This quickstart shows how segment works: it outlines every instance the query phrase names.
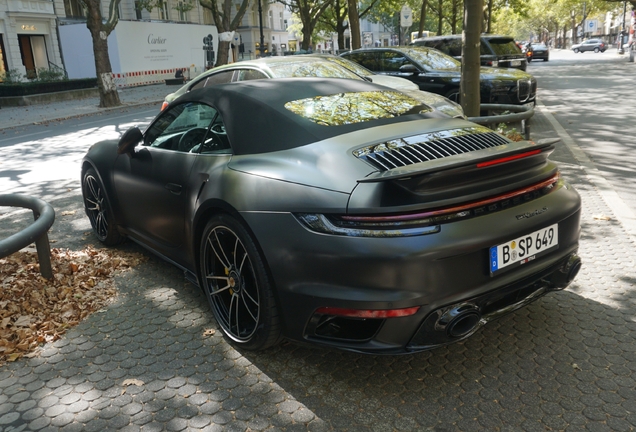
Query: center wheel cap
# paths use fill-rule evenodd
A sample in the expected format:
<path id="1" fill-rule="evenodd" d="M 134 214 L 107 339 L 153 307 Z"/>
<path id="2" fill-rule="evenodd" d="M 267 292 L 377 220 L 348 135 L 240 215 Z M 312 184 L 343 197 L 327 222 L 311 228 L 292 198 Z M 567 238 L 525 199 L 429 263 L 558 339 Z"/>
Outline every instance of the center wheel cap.
<path id="1" fill-rule="evenodd" d="M 241 287 L 240 280 L 240 275 L 235 271 L 231 271 L 229 275 L 229 284 L 231 288 L 235 293 L 240 291 L 240 285 Z"/>

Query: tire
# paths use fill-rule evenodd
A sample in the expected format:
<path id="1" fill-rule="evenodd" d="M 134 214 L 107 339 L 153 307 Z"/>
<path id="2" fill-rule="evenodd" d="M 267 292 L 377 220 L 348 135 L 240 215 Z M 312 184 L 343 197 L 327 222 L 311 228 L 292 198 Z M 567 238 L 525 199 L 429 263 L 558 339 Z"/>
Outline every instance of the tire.
<path id="1" fill-rule="evenodd" d="M 549 61 L 549 58 L 547 57 L 542 60 L 545 62 Z"/>
<path id="2" fill-rule="evenodd" d="M 528 63 L 532 61 L 532 57 L 528 57 L 527 59 Z"/>
<path id="3" fill-rule="evenodd" d="M 579 53 L 579 49 L 577 48 L 576 47 L 573 51 L 575 52 L 573 53 Z"/>
<path id="4" fill-rule="evenodd" d="M 227 214 L 221 214 L 211 218 L 204 229 L 200 244 L 200 276 L 201 284 L 216 320 L 226 337 L 238 346 L 248 350 L 263 350 L 277 344 L 281 338 L 281 328 L 279 314 L 273 294 L 272 285 L 264 261 L 254 240 L 242 223 Z"/>
<path id="5" fill-rule="evenodd" d="M 595 49 L 594 47 L 594 52 L 597 53 L 601 52 L 600 51 L 600 50 L 597 46 Z"/>
<path id="6" fill-rule="evenodd" d="M 111 209 L 102 183 L 93 168 L 89 168 L 84 172 L 82 180 L 82 192 L 85 211 L 89 219 L 94 232 L 100 242 L 108 246 L 113 246 L 122 243 L 126 238 L 118 232 L 113 213 Z"/>

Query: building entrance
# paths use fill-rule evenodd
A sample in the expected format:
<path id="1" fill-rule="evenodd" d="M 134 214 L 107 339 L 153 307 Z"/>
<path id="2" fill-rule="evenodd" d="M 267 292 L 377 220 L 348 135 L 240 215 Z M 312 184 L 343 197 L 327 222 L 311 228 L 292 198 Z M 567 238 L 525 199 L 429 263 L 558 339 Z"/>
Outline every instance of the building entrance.
<path id="1" fill-rule="evenodd" d="M 35 79 L 37 76 L 37 69 L 44 68 L 48 69 L 49 65 L 48 56 L 46 48 L 45 39 L 43 35 L 18 35 L 21 56 L 23 65 L 25 66 L 28 79 Z"/>

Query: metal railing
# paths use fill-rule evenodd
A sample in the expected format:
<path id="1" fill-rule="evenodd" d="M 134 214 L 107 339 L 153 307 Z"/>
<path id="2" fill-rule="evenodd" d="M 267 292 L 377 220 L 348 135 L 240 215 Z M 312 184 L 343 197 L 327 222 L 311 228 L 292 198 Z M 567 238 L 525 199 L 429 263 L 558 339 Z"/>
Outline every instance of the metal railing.
<path id="1" fill-rule="evenodd" d="M 506 114 L 478 117 L 469 117 L 468 120 L 481 125 L 490 125 L 504 123 L 508 124 L 513 123 L 520 123 L 521 129 L 521 133 L 527 141 L 530 139 L 530 129 L 527 120 L 531 118 L 534 114 L 534 106 L 529 104 L 523 105 L 497 104 L 481 104 L 480 107 L 481 111 L 492 111 L 503 112 Z"/>
<path id="2" fill-rule="evenodd" d="M 30 208 L 33 212 L 35 222 L 21 231 L 7 238 L 0 241 L 0 259 L 8 256 L 35 242 L 37 251 L 41 275 L 48 279 L 53 279 L 50 251 L 50 246 L 47 232 L 54 222 L 55 218 L 55 212 L 52 206 L 46 202 L 37 198 L 25 195 L 11 194 L 0 195 L 0 206 Z"/>
<path id="3" fill-rule="evenodd" d="M 66 69 L 55 64 L 48 60 L 49 68 L 50 69 L 57 71 L 58 71 L 63 74 L 65 79 L 68 79 L 68 74 L 66 70 Z"/>

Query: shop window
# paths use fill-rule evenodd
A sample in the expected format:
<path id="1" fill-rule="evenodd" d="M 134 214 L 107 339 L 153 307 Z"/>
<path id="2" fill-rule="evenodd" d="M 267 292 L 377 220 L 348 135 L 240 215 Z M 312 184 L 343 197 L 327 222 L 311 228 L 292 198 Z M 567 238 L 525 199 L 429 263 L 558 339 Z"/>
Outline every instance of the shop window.
<path id="1" fill-rule="evenodd" d="M 140 2 L 137 0 L 134 2 L 135 14 L 137 20 L 141 20 L 142 18 L 142 7 L 140 6 Z"/>
<path id="2" fill-rule="evenodd" d="M 212 13 L 209 9 L 205 8 L 202 8 L 203 12 L 203 24 L 210 25 L 214 25 L 214 22 Z"/>
<path id="3" fill-rule="evenodd" d="M 167 1 L 164 1 L 159 9 L 159 15 L 161 20 L 168 20 L 170 19 L 169 15 L 169 11 Z"/>
<path id="4" fill-rule="evenodd" d="M 3 82 L 5 73 L 8 69 L 6 62 L 6 60 L 4 54 L 4 46 L 2 36 L 0 33 L 0 82 Z"/>
<path id="5" fill-rule="evenodd" d="M 86 18 L 86 13 L 84 9 L 80 0 L 64 0 L 64 5 L 66 17 L 73 18 Z"/>
<path id="6" fill-rule="evenodd" d="M 187 11 L 191 4 L 185 1 L 178 1 L 177 4 L 176 10 L 178 11 L 179 15 L 179 20 L 182 21 L 188 21 L 188 13 Z"/>

